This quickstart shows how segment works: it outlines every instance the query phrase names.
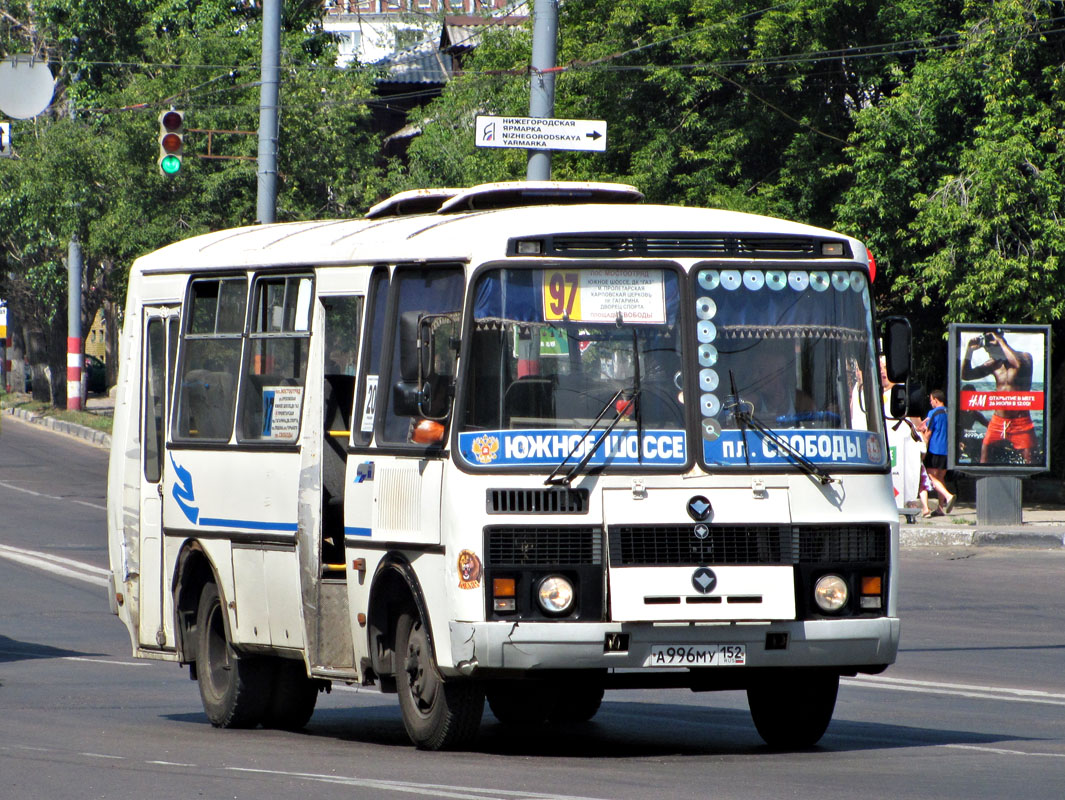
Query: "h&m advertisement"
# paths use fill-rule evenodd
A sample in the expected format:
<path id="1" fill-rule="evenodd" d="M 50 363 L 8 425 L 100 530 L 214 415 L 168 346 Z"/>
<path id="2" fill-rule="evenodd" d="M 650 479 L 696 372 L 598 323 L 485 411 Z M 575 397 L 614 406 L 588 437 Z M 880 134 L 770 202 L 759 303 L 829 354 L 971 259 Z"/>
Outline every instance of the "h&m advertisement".
<path id="1" fill-rule="evenodd" d="M 948 402 L 951 419 L 950 467 L 976 473 L 1003 472 L 1030 473 L 1047 470 L 1049 466 L 1047 443 L 1050 409 L 1050 331 L 1049 326 L 952 324 L 950 328 L 950 397 Z"/>

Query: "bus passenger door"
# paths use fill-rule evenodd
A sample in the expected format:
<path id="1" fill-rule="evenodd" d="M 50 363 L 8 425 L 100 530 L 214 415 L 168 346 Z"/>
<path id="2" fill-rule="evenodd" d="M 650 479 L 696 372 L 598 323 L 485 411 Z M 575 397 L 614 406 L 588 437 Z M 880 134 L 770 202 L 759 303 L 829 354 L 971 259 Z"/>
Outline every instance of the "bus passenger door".
<path id="1" fill-rule="evenodd" d="M 167 589 L 169 584 L 164 567 L 165 551 L 162 534 L 162 494 L 163 478 L 166 467 L 166 443 L 172 380 L 178 333 L 179 310 L 175 308 L 146 308 L 143 323 L 143 349 L 141 392 L 141 447 L 142 479 L 140 483 L 140 550 L 138 643 L 144 648 L 174 650 L 172 597 Z"/>
<path id="2" fill-rule="evenodd" d="M 345 474 L 348 446 L 351 436 L 351 420 L 364 298 L 360 295 L 321 296 L 319 310 L 315 317 L 315 330 L 321 332 L 316 345 L 312 345 L 310 355 L 320 367 L 320 400 L 309 393 L 305 408 L 304 449 L 305 470 L 313 453 L 320 453 L 320 495 L 314 500 L 319 521 L 313 549 L 304 560 L 304 581 L 312 570 L 317 579 L 315 588 L 303 590 L 311 666 L 338 674 L 354 670 L 355 662 L 350 628 L 344 533 Z M 308 375 L 309 382 L 316 376 L 313 369 Z M 313 601 L 313 610 L 307 609 L 308 601 Z"/>

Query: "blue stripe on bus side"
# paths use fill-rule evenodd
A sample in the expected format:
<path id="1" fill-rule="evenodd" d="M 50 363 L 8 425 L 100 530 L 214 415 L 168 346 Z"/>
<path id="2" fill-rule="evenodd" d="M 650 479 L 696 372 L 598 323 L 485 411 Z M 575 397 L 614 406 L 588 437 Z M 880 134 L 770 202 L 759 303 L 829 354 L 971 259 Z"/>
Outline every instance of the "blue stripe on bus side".
<path id="1" fill-rule="evenodd" d="M 345 526 L 344 531 L 346 535 L 365 537 L 369 537 L 372 536 L 372 528 L 356 527 Z"/>
<path id="2" fill-rule="evenodd" d="M 205 525 L 253 530 L 295 532 L 298 528 L 297 524 L 293 523 L 227 519 L 202 517 L 198 520 L 200 525 Z"/>

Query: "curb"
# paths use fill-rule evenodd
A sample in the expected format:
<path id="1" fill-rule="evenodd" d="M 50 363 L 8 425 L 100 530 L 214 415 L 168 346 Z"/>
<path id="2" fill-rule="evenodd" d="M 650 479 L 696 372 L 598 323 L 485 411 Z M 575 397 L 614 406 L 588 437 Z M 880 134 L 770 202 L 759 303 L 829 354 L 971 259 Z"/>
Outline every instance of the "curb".
<path id="1" fill-rule="evenodd" d="M 84 440 L 93 445 L 109 449 L 111 445 L 112 438 L 110 434 L 84 426 L 51 417 L 38 415 L 21 409 L 13 408 L 4 409 L 4 413 L 26 422 L 38 425 L 48 429 Z"/>
<path id="2" fill-rule="evenodd" d="M 1065 548 L 1065 531 L 1061 527 L 1034 526 L 1020 529 L 973 528 L 966 530 L 948 530 L 937 528 L 912 528 L 900 530 L 900 546 L 908 548 L 927 547 L 1017 547 L 1047 549 L 1058 549 Z"/>

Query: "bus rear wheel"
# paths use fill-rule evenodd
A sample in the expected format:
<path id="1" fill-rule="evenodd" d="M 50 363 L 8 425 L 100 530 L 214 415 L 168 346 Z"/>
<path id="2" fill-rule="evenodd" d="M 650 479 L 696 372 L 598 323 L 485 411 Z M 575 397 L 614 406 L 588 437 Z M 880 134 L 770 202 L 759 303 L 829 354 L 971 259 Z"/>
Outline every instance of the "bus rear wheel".
<path id="1" fill-rule="evenodd" d="M 430 750 L 456 749 L 465 746 L 476 737 L 483 712 L 484 692 L 477 683 L 466 680 L 444 680 L 437 671 L 425 625 L 416 611 L 405 611 L 398 620 L 396 631 L 396 652 L 397 688 L 404 726 L 411 740 L 419 749 Z"/>
<path id="2" fill-rule="evenodd" d="M 839 676 L 835 673 L 798 671 L 792 674 L 778 675 L 747 689 L 748 703 L 756 729 L 766 744 L 775 749 L 788 750 L 812 747 L 822 738 L 832 718 L 838 692 Z"/>
<path id="3" fill-rule="evenodd" d="M 320 683 L 307 676 L 305 667 L 302 661 L 273 657 L 270 661 L 272 685 L 269 698 L 264 713 L 262 723 L 264 727 L 292 731 L 297 731 L 303 729 L 312 716 L 318 696 Z"/>
<path id="4" fill-rule="evenodd" d="M 223 608 L 217 585 L 208 582 L 202 590 L 197 615 L 198 642 L 196 671 L 203 707 L 212 726 L 224 728 L 254 728 L 261 721 L 270 690 L 270 672 L 263 660 L 244 657 L 235 651 L 226 634 Z"/>

